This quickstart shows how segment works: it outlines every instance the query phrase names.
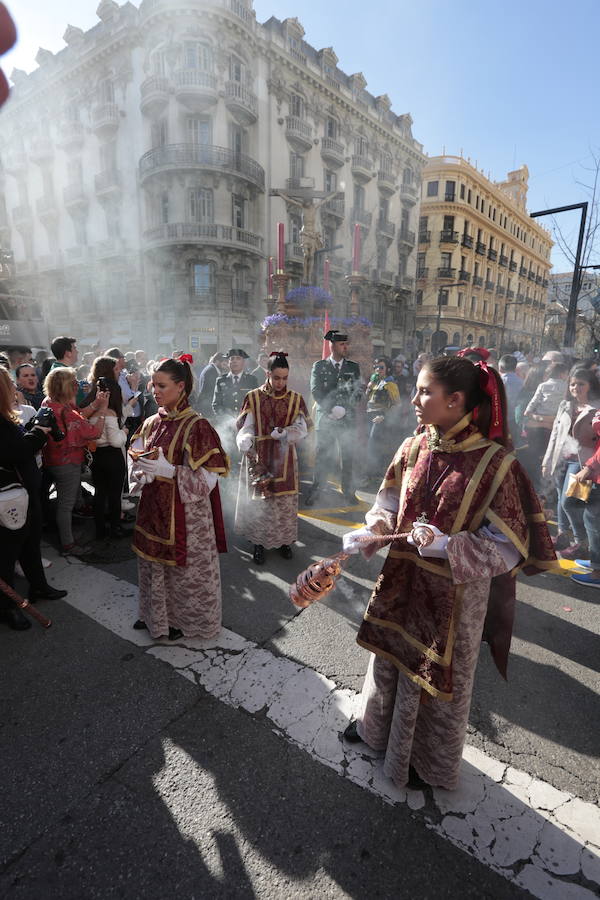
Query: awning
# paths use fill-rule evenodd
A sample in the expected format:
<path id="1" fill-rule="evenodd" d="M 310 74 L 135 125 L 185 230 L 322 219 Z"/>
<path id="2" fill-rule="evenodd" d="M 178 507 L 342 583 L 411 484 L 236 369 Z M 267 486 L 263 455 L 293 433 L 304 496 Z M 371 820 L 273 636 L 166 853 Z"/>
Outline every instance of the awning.
<path id="1" fill-rule="evenodd" d="M 165 343 L 171 345 L 173 344 L 174 340 L 174 334 L 170 333 L 172 334 L 166 334 L 160 337 L 158 341 L 158 343 Z"/>

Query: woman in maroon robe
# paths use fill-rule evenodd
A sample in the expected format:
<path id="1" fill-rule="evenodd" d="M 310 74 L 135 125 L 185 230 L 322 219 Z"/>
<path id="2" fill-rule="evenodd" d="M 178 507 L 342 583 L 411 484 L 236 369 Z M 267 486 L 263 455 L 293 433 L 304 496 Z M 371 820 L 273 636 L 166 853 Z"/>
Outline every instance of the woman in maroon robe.
<path id="1" fill-rule="evenodd" d="M 218 553 L 226 551 L 217 477 L 228 473 L 229 463 L 216 432 L 208 422 L 190 407 L 188 398 L 193 386 L 192 372 L 187 358 L 164 360 L 153 372 L 152 379 L 154 394 L 159 408 L 158 413 L 145 421 L 132 440 L 130 450 L 132 458 L 132 490 L 142 491 L 134 534 L 133 548 L 138 556 L 139 588 L 139 618 L 134 627 L 147 628 L 153 638 L 168 636 L 172 641 L 182 636 L 208 638 L 216 637 L 221 627 L 221 589 Z"/>
<path id="2" fill-rule="evenodd" d="M 394 540 L 359 630 L 357 642 L 373 653 L 362 692 L 362 710 L 357 721 L 350 724 L 344 735 L 350 741 L 362 740 L 375 749 L 385 750 L 384 772 L 399 786 L 424 782 L 452 790 L 457 785 L 481 637 L 488 641 L 500 672 L 505 676 L 515 603 L 515 575 L 522 568 L 527 575 L 557 567 L 544 516 L 528 478 L 510 450 L 510 438 L 506 432 L 505 399 L 501 377 L 484 363 L 455 358 L 441 358 L 428 362 L 419 374 L 413 403 L 420 429 L 403 443 L 387 471 L 374 505 L 366 517 L 367 527 L 344 536 L 344 549 L 369 555 L 382 545 L 368 543 L 368 535 L 409 534 Z"/>

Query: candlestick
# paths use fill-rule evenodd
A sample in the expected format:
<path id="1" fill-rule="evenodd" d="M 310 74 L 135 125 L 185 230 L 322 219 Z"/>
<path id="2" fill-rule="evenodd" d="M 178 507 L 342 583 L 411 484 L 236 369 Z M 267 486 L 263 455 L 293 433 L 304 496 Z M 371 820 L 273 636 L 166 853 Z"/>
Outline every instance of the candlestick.
<path id="1" fill-rule="evenodd" d="M 269 257 L 268 262 L 268 299 L 271 300 L 273 299 L 273 257 Z"/>
<path id="2" fill-rule="evenodd" d="M 285 260 L 284 227 L 284 223 L 278 223 L 278 247 L 277 270 L 277 274 L 282 274 L 285 269 Z"/>
<path id="3" fill-rule="evenodd" d="M 324 259 L 323 280 L 323 286 L 325 291 L 329 292 L 330 282 L 330 262 L 328 258 Z"/>
<path id="4" fill-rule="evenodd" d="M 353 274 L 360 274 L 361 241 L 361 227 L 357 222 L 354 226 L 353 251 L 352 270 Z"/>

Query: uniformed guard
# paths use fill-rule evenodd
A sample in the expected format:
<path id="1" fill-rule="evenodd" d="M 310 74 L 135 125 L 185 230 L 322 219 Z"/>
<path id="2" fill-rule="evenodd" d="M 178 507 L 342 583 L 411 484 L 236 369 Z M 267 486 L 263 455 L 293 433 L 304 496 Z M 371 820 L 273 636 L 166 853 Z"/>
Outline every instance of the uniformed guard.
<path id="1" fill-rule="evenodd" d="M 308 506 L 313 505 L 320 487 L 326 480 L 328 472 L 341 464 L 341 486 L 346 504 L 352 505 L 358 502 L 355 496 L 352 471 L 355 442 L 355 409 L 363 394 L 359 364 L 348 359 L 349 347 L 348 335 L 330 329 L 323 338 L 331 342 L 332 353 L 326 360 L 319 360 L 313 364 L 310 383 L 311 392 L 316 405 L 315 425 L 316 429 L 316 452 L 313 483 L 305 501 Z"/>
<path id="2" fill-rule="evenodd" d="M 232 463 L 232 475 L 237 473 L 241 457 L 235 441 L 236 430 L 236 420 L 241 410 L 247 393 L 259 386 L 256 377 L 244 371 L 245 361 L 249 358 L 247 353 L 241 348 L 231 348 L 226 355 L 230 372 L 216 378 L 212 407 L 214 414 L 214 423 Z"/>

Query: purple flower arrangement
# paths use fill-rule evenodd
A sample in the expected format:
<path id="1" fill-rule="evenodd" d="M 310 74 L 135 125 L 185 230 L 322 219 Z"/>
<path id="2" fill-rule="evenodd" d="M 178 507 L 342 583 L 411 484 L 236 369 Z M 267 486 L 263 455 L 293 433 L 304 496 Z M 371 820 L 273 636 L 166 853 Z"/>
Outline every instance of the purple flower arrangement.
<path id="1" fill-rule="evenodd" d="M 303 327 L 308 327 L 316 323 L 323 324 L 323 318 L 319 316 L 297 317 L 299 316 L 289 316 L 283 313 L 276 313 L 265 317 L 260 326 L 264 332 L 268 327 L 284 324 Z M 371 328 L 372 322 L 363 316 L 342 318 L 336 317 L 330 318 L 330 325 L 332 328 L 342 326 L 346 328 L 359 325 Z"/>
<path id="2" fill-rule="evenodd" d="M 333 297 L 329 292 L 322 288 L 315 286 L 300 286 L 289 291 L 286 297 L 287 302 L 306 304 L 311 304 L 317 306 L 324 306 L 333 302 Z"/>

